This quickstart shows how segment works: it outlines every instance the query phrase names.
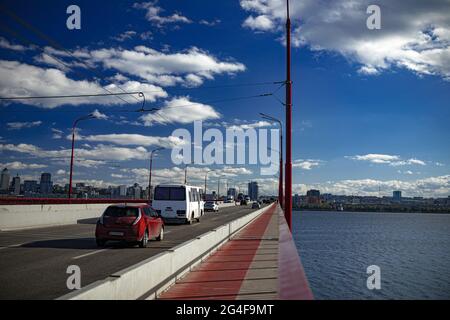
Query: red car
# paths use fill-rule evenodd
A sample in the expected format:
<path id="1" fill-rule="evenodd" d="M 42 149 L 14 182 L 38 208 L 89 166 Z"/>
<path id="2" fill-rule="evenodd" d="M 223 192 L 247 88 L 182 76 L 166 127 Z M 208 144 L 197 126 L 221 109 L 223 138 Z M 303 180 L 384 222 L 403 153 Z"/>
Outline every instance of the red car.
<path id="1" fill-rule="evenodd" d="M 119 241 L 124 241 L 135 244 L 138 243 L 141 248 L 146 247 L 149 240 L 153 238 L 159 241 L 163 240 L 164 232 L 164 223 L 162 219 L 156 211 L 148 205 L 139 204 L 137 205 L 112 205 L 108 207 L 97 222 L 95 234 L 97 245 L 101 247 L 105 246 L 106 242 L 110 240 Z"/>

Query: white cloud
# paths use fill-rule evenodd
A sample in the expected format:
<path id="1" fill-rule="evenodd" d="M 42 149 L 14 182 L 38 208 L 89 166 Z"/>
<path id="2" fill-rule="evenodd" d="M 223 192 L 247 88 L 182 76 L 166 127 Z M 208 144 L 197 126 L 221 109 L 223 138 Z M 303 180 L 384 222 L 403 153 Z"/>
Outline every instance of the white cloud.
<path id="1" fill-rule="evenodd" d="M 17 161 L 13 161 L 15 162 L 4 163 L 0 163 L 0 167 L 5 167 L 9 169 L 17 170 L 30 169 L 35 169 L 46 168 L 47 166 L 48 165 L 40 164 L 32 164 L 34 163 L 29 164 Z"/>
<path id="2" fill-rule="evenodd" d="M 52 138 L 55 139 L 61 139 L 63 136 L 64 131 L 63 133 L 63 131 L 55 128 L 51 128 L 51 130 L 53 133 Z"/>
<path id="3" fill-rule="evenodd" d="M 46 69 L 14 61 L 10 61 L 0 60 L 0 95 L 4 97 L 17 96 L 37 96 L 58 95 L 77 94 L 94 94 L 105 93 L 103 87 L 97 82 L 92 82 L 85 80 L 73 80 L 67 77 L 63 71 L 51 68 Z M 90 97 L 59 99 L 51 99 L 19 100 L 21 103 L 44 108 L 53 108 L 64 105 L 78 105 L 91 104 L 110 105 L 123 104 L 124 102 L 116 97 L 109 96 L 107 97 Z M 145 92 L 146 100 L 151 102 L 159 98 L 167 97 L 167 93 L 162 88 L 149 84 L 144 84 L 134 81 L 128 81 L 120 85 L 124 90 L 129 92 L 132 91 L 136 92 L 140 91 Z M 105 87 L 112 92 L 120 92 L 115 84 L 111 84 Z"/>
<path id="4" fill-rule="evenodd" d="M 312 159 L 304 160 L 300 159 L 298 160 L 294 160 L 292 166 L 294 168 L 299 168 L 305 170 L 310 170 L 323 164 L 323 161 L 321 160 L 316 160 Z"/>
<path id="5" fill-rule="evenodd" d="M 274 27 L 274 23 L 268 16 L 264 15 L 260 15 L 256 17 L 250 16 L 243 22 L 243 26 L 249 28 L 253 30 L 264 31 L 268 31 L 273 29 Z"/>
<path id="6" fill-rule="evenodd" d="M 8 40 L 2 37 L 0 37 L 0 48 L 2 48 L 15 51 L 25 51 L 30 50 L 33 48 L 31 47 L 27 47 L 20 45 L 10 43 Z"/>
<path id="7" fill-rule="evenodd" d="M 199 24 L 209 26 L 211 27 L 217 25 L 221 23 L 221 20 L 219 19 L 215 19 L 210 21 L 203 19 L 199 21 Z"/>
<path id="8" fill-rule="evenodd" d="M 244 123 L 236 125 L 227 126 L 228 129 L 233 130 L 244 130 L 253 129 L 267 127 L 273 126 L 271 125 L 273 124 L 267 121 L 256 121 L 258 122 L 248 123 Z"/>
<path id="9" fill-rule="evenodd" d="M 349 0 L 323 1 L 305 0 L 303 1 L 291 1 L 291 14 L 293 26 L 293 46 L 307 46 L 314 51 L 323 51 L 336 52 L 359 64 L 359 73 L 370 75 L 375 75 L 394 67 L 404 68 L 420 75 L 438 75 L 450 81 L 450 14 L 450 3 L 446 1 L 433 1 L 411 0 L 406 4 L 400 0 L 381 0 L 376 3 L 381 9 L 381 30 L 368 30 L 366 26 L 366 8 L 373 3 L 369 0 Z M 276 26 L 271 29 L 283 38 L 286 9 L 284 0 L 240 0 L 241 7 L 252 14 L 262 15 Z M 259 25 L 253 24 L 253 30 L 267 31 L 268 23 Z"/>
<path id="10" fill-rule="evenodd" d="M 102 135 L 77 136 L 77 140 L 82 140 L 94 142 L 104 142 L 116 144 L 121 145 L 130 145 L 153 146 L 159 146 L 167 148 L 171 148 L 175 146 L 179 145 L 183 143 L 183 141 L 177 137 L 169 136 L 170 137 L 147 136 L 142 135 L 138 134 L 106 134 Z M 66 138 L 71 139 L 71 136 Z"/>
<path id="11" fill-rule="evenodd" d="M 9 130 L 19 130 L 25 128 L 30 128 L 34 127 L 39 126 L 42 124 L 42 121 L 36 121 L 32 122 L 11 122 L 7 123 L 8 129 Z"/>
<path id="12" fill-rule="evenodd" d="M 92 111 L 92 116 L 96 118 L 96 119 L 103 120 L 107 120 L 108 118 L 108 116 L 100 112 L 96 109 L 93 113 Z"/>
<path id="13" fill-rule="evenodd" d="M 294 193 L 305 194 L 306 190 L 313 188 L 318 189 L 323 193 L 327 193 L 347 195 L 372 196 L 379 196 L 379 189 L 383 195 L 392 195 L 392 191 L 397 190 L 401 190 L 404 196 L 413 197 L 413 196 L 434 197 L 447 197 L 450 193 L 450 175 L 442 175 L 444 176 L 431 177 L 409 181 L 395 180 L 386 180 L 364 179 L 350 180 L 330 181 L 323 183 L 305 185 L 303 184 L 297 184 L 293 185 Z"/>
<path id="14" fill-rule="evenodd" d="M 427 164 L 423 161 L 418 159 L 412 158 L 405 160 L 401 159 L 401 157 L 396 155 L 378 154 L 365 154 L 367 155 L 346 156 L 346 158 L 359 161 L 365 161 L 376 164 L 387 164 L 393 166 L 417 165 L 425 166 Z"/>
<path id="15" fill-rule="evenodd" d="M 176 12 L 171 15 L 166 16 L 162 16 L 161 13 L 165 10 L 158 6 L 157 7 L 158 1 L 154 1 L 138 3 L 134 3 L 133 8 L 146 10 L 146 19 L 156 26 L 161 27 L 167 24 L 177 24 L 181 23 L 188 24 L 193 22 L 190 19 L 184 16 L 180 13 Z"/>
<path id="16" fill-rule="evenodd" d="M 112 38 L 115 40 L 121 42 L 123 42 L 127 40 L 131 39 L 136 36 L 137 32 L 136 31 L 128 30 L 130 31 L 126 31 Z"/>
<path id="17" fill-rule="evenodd" d="M 208 190 L 217 189 L 217 181 L 218 177 L 221 177 L 221 184 L 225 184 L 227 178 L 229 182 L 229 186 L 233 185 L 231 178 L 235 178 L 244 175 L 251 175 L 252 171 L 243 167 L 235 167 L 225 166 L 216 170 L 211 170 L 211 168 L 205 167 L 188 167 L 187 171 L 188 173 L 188 183 L 204 187 L 204 181 L 206 172 L 208 172 Z M 184 176 L 185 168 L 177 167 L 171 167 L 173 168 L 153 169 L 152 172 L 152 184 L 165 183 L 184 183 Z M 144 185 L 148 185 L 149 170 L 146 168 L 126 168 L 119 170 L 124 173 L 132 174 L 132 180 Z"/>
<path id="18" fill-rule="evenodd" d="M 137 159 L 142 160 L 147 159 L 149 155 L 146 149 L 141 146 L 134 148 L 119 147 L 100 144 L 89 149 L 77 148 L 75 150 L 75 156 L 81 161 L 85 161 L 86 165 L 99 164 L 104 164 L 104 160 L 113 161 L 124 161 Z M 31 144 L 20 144 L 16 145 L 12 144 L 0 144 L 0 151 L 7 151 L 28 154 L 40 158 L 53 158 L 56 160 L 61 159 L 67 161 L 70 157 L 71 149 L 51 150 L 46 150 Z M 89 161 L 94 161 L 90 163 Z"/>
<path id="19" fill-rule="evenodd" d="M 189 97 L 176 97 L 171 100 L 165 102 L 164 106 L 158 111 L 154 113 L 149 113 L 139 118 L 147 126 L 151 126 L 155 123 L 169 124 L 170 123 L 180 123 L 185 124 L 193 122 L 197 120 L 202 120 L 217 119 L 222 116 L 211 106 L 200 103 L 193 102 L 189 100 Z"/>
<path id="20" fill-rule="evenodd" d="M 91 51 L 89 61 L 94 64 L 101 64 L 106 69 L 113 69 L 125 74 L 137 76 L 149 82 L 164 86 L 168 86 L 175 85 L 179 83 L 188 85 L 201 84 L 204 79 L 213 79 L 214 75 L 219 74 L 233 74 L 238 72 L 245 71 L 245 67 L 242 63 L 221 61 L 207 52 L 196 47 L 192 47 L 182 52 L 174 53 L 165 53 L 143 46 L 136 46 L 134 50 L 116 49 L 101 49 Z M 192 75 L 196 76 L 194 84 Z M 187 79 L 182 77 L 187 75 Z"/>

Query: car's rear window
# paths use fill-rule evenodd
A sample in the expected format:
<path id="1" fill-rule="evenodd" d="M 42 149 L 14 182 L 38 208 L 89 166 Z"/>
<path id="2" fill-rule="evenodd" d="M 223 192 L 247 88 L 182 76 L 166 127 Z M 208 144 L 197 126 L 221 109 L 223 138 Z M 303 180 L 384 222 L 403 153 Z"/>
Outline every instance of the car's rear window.
<path id="1" fill-rule="evenodd" d="M 183 201 L 186 199 L 186 195 L 185 188 L 183 187 L 156 187 L 155 189 L 154 200 L 166 200 L 179 201 Z"/>
<path id="2" fill-rule="evenodd" d="M 138 217 L 139 213 L 139 209 L 135 207 L 116 207 L 112 206 L 114 207 L 108 207 L 105 212 L 103 216 L 114 217 Z"/>

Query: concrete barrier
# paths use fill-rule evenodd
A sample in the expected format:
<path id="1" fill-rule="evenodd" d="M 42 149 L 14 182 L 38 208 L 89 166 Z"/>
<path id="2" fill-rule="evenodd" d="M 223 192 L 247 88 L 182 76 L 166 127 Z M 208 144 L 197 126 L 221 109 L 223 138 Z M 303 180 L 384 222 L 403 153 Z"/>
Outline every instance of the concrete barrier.
<path id="1" fill-rule="evenodd" d="M 103 280 L 95 282 L 79 290 L 70 293 L 59 298 L 58 300 L 117 300 L 152 299 L 180 278 L 194 266 L 199 263 L 213 252 L 229 239 L 235 233 L 268 209 L 270 207 L 265 207 L 208 232 L 157 255 L 112 275 Z"/>
<path id="2" fill-rule="evenodd" d="M 0 231 L 20 229 L 35 228 L 72 224 L 76 224 L 79 220 L 95 218 L 99 217 L 102 214 L 106 207 L 111 204 L 67 204 L 61 205 L 57 204 L 47 205 L 6 205 L 0 206 Z"/>
<path id="3" fill-rule="evenodd" d="M 31 205 L 4 205 L 0 206 L 0 231 L 33 228 L 37 228 L 62 225 L 75 224 L 80 220 L 100 217 L 106 207 L 114 203 L 106 203 L 102 204 L 53 204 Z M 222 203 L 218 206 L 222 208 L 234 206 L 234 203 Z"/>

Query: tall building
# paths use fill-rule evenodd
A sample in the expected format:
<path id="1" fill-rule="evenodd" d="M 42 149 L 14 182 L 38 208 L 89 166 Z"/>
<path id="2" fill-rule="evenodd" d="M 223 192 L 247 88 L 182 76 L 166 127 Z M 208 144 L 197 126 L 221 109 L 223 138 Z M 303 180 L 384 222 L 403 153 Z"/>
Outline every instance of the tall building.
<path id="1" fill-rule="evenodd" d="M 229 188 L 227 192 L 227 196 L 233 196 L 234 199 L 238 198 L 237 197 L 237 192 L 236 188 Z"/>
<path id="2" fill-rule="evenodd" d="M 257 182 L 250 182 L 248 185 L 248 195 L 252 201 L 254 201 L 258 200 L 258 186 Z"/>
<path id="3" fill-rule="evenodd" d="M 4 168 L 1 173 L 0 180 L 0 191 L 5 191 L 6 193 L 9 189 L 10 183 L 10 177 L 9 172 L 7 168 Z"/>
<path id="4" fill-rule="evenodd" d="M 38 190 L 38 184 L 36 180 L 25 180 L 24 183 L 24 194 L 32 194 L 37 192 Z"/>
<path id="5" fill-rule="evenodd" d="M 20 191 L 21 183 L 20 178 L 17 174 L 17 176 L 13 178 L 11 187 L 13 195 L 20 195 Z"/>
<path id="6" fill-rule="evenodd" d="M 393 199 L 396 201 L 401 201 L 402 195 L 401 191 L 393 191 Z"/>
<path id="7" fill-rule="evenodd" d="M 312 190 L 308 190 L 306 195 L 307 197 L 307 202 L 310 204 L 319 204 L 320 202 L 320 191 L 318 190 L 310 189 Z"/>
<path id="8" fill-rule="evenodd" d="M 119 196 L 123 197 L 127 196 L 127 186 L 125 185 L 120 185 L 118 188 L 119 192 Z"/>
<path id="9" fill-rule="evenodd" d="M 52 194 L 53 192 L 53 183 L 51 180 L 51 174 L 49 173 L 43 173 L 41 174 L 40 187 L 40 193 L 43 194 Z"/>

